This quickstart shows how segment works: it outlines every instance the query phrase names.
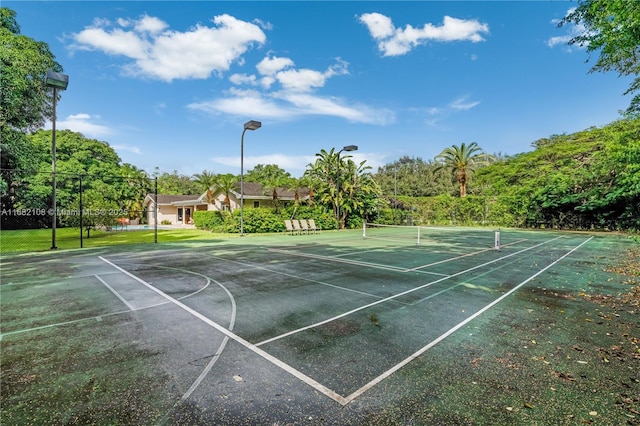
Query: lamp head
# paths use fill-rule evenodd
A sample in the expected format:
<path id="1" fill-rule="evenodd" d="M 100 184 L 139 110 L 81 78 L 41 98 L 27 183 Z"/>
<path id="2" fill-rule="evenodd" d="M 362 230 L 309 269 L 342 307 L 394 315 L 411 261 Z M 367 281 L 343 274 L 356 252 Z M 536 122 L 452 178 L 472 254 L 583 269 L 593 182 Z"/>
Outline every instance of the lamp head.
<path id="1" fill-rule="evenodd" d="M 261 122 L 252 120 L 250 120 L 244 124 L 244 129 L 247 130 L 255 130 L 261 127 Z"/>
<path id="2" fill-rule="evenodd" d="M 358 150 L 358 146 L 354 145 L 348 145 L 343 148 L 343 151 L 354 151 Z"/>
<path id="3" fill-rule="evenodd" d="M 55 72 L 53 70 L 49 69 L 46 74 L 45 81 L 45 86 L 51 87 L 62 90 L 64 90 L 68 87 L 69 76 L 61 73 Z"/>

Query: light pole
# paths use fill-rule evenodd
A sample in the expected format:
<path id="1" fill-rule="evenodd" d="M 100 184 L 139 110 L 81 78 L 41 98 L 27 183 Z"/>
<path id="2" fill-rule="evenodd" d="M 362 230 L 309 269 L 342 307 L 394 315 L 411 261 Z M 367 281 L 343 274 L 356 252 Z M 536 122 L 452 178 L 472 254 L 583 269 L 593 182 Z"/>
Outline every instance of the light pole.
<path id="1" fill-rule="evenodd" d="M 340 154 L 344 151 L 350 152 L 351 151 L 356 151 L 359 147 L 355 145 L 349 145 L 344 147 L 338 152 L 337 157 L 337 192 L 336 196 L 337 200 L 336 204 L 337 206 L 337 219 L 338 223 L 337 225 L 337 229 L 340 230 L 340 198 L 341 200 L 340 193 Z"/>
<path id="2" fill-rule="evenodd" d="M 56 242 L 57 203 L 56 202 L 56 116 L 57 90 L 64 90 L 68 87 L 69 76 L 49 69 L 46 74 L 45 81 L 45 86 L 53 88 L 53 106 L 52 129 L 52 243 L 51 250 L 57 249 Z"/>
<path id="3" fill-rule="evenodd" d="M 255 130 L 261 127 L 261 122 L 252 120 L 250 120 L 244 124 L 244 127 L 241 138 L 241 165 L 240 188 L 240 236 L 244 236 L 243 227 L 243 212 L 244 197 L 243 166 L 243 155 L 244 135 L 247 130 Z"/>

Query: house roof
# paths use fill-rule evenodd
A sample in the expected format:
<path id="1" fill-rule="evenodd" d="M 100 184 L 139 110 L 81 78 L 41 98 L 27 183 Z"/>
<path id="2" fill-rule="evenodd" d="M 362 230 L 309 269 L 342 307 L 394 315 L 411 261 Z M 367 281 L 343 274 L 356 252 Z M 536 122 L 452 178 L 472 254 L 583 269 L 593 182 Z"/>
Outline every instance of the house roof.
<path id="1" fill-rule="evenodd" d="M 266 189 L 261 184 L 253 182 L 244 182 L 243 187 L 245 198 L 264 199 L 272 199 L 272 189 Z M 296 192 L 290 189 L 280 187 L 275 189 L 279 199 L 284 200 L 294 200 Z M 308 188 L 299 188 L 298 195 L 300 199 L 304 199 L 308 198 L 309 192 Z M 233 192 L 238 198 L 240 195 L 240 185 L 238 182 L 234 188 Z"/>
<path id="2" fill-rule="evenodd" d="M 164 195 L 158 194 L 157 199 L 158 205 L 182 204 L 186 202 L 201 204 L 202 202 L 199 195 Z M 154 201 L 154 194 L 149 194 L 145 197 L 150 201 Z"/>
<path id="3" fill-rule="evenodd" d="M 206 192 L 200 195 L 167 195 L 157 194 L 158 205 L 198 205 L 207 204 Z M 243 182 L 244 199 L 264 200 L 268 200 L 272 199 L 272 190 L 264 188 L 261 184 L 253 182 Z M 279 200 L 290 201 L 295 200 L 296 191 L 281 187 L 276 190 Z M 303 200 L 309 198 L 309 188 L 300 188 L 297 190 L 299 199 Z M 232 191 L 231 191 L 236 198 L 240 199 L 240 184 L 238 181 Z M 145 203 L 150 203 L 154 201 L 154 194 L 148 194 L 145 198 Z M 220 193 L 219 188 L 211 188 L 216 193 Z"/>

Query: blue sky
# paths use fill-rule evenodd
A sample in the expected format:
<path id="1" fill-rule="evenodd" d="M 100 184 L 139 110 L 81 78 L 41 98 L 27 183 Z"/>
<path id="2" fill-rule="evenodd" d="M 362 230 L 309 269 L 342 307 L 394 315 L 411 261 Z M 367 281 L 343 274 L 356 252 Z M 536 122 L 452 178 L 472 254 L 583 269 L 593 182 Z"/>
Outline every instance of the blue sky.
<path id="1" fill-rule="evenodd" d="M 220 2 L 127 1 L 41 2 L 4 0 L 2 5 L 16 11 L 22 34 L 47 43 L 71 80 L 58 105 L 58 128 L 68 128 L 109 143 L 123 160 L 151 173 L 156 169 L 189 175 L 205 171 L 240 174 L 240 138 L 246 120 L 261 120 L 263 127 L 244 136 L 244 171 L 258 164 L 277 164 L 298 178 L 319 151 L 355 144 L 360 149 L 352 154 L 356 161 L 366 160 L 373 169 L 406 156 L 431 160 L 446 147 L 475 141 L 488 153 L 515 154 L 531 150 L 532 141 L 554 134 L 568 133 L 615 121 L 631 100 L 622 95 L 631 81 L 613 74 L 590 73 L 585 48 L 569 47 L 565 41 L 580 28 L 557 27 L 557 23 L 575 3 L 556 1 L 481 1 L 337 2 L 296 1 Z"/>

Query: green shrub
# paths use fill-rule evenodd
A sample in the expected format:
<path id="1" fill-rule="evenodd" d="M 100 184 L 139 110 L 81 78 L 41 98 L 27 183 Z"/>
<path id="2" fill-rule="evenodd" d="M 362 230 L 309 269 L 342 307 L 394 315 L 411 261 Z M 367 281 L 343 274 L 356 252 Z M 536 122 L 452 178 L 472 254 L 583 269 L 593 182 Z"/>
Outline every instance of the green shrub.
<path id="1" fill-rule="evenodd" d="M 243 229 L 244 233 L 269 233 L 282 232 L 285 230 L 284 219 L 281 213 L 275 213 L 273 208 L 251 208 L 243 210 Z M 232 232 L 239 232 L 239 227 L 240 211 L 236 210 L 234 213 L 234 218 L 236 219 L 238 226 L 235 231 L 229 231 Z"/>
<path id="2" fill-rule="evenodd" d="M 225 216 L 230 216 L 229 212 L 219 211 L 195 211 L 193 214 L 193 218 L 195 226 L 200 229 L 212 230 L 220 228 L 225 222 Z"/>

